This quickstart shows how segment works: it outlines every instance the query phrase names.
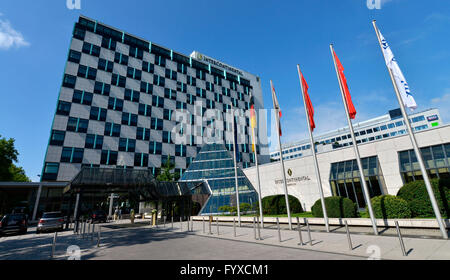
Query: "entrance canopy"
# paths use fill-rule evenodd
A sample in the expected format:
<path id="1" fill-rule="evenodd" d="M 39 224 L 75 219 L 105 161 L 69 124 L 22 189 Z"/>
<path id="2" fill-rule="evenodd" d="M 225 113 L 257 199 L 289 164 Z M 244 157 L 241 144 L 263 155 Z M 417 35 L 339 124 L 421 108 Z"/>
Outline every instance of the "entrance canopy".
<path id="1" fill-rule="evenodd" d="M 183 196 L 190 196 L 191 192 L 186 185 L 173 182 L 160 182 L 155 179 L 150 170 L 145 169 L 141 170 L 137 169 L 110 168 L 84 167 L 68 186 L 64 190 L 64 194 L 83 193 L 99 193 L 97 192 L 112 193 L 128 192 L 141 196 L 141 199 L 146 201 L 157 200 L 165 198 Z"/>

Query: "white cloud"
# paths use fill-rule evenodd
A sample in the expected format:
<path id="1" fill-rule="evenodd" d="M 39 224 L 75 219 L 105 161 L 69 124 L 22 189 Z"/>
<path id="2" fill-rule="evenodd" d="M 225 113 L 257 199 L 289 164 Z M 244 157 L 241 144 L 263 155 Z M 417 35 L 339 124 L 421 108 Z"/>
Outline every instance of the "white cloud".
<path id="1" fill-rule="evenodd" d="M 8 20 L 4 20 L 0 19 L 0 50 L 7 50 L 13 47 L 19 47 L 28 46 L 31 44 L 30 43 L 26 41 L 21 33 L 17 31 L 13 28 Z M 1 12 L 0 16 L 2 16 Z"/>
<path id="2" fill-rule="evenodd" d="M 450 120 L 450 109 L 449 111 L 450 105 L 450 89 L 446 89 L 441 97 L 433 98 L 431 101 L 432 106 L 437 107 L 439 110 L 441 116 L 444 120 L 445 124 L 446 123 Z"/>

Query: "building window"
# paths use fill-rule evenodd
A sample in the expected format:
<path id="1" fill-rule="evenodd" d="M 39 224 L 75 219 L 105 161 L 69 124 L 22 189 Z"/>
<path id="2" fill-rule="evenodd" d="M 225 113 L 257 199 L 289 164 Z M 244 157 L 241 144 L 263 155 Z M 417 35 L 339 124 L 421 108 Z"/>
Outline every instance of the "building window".
<path id="1" fill-rule="evenodd" d="M 163 108 L 164 106 L 164 98 L 162 98 L 158 96 L 154 95 L 153 97 L 152 95 L 152 106 L 159 107 L 159 108 Z"/>
<path id="2" fill-rule="evenodd" d="M 146 128 L 144 128 L 138 127 L 137 130 L 136 137 L 139 141 L 140 140 L 148 141 L 150 137 L 150 129 Z"/>
<path id="3" fill-rule="evenodd" d="M 46 162 L 45 165 L 43 174 L 42 179 L 44 181 L 55 181 L 57 178 L 58 173 L 59 169 L 59 164 L 57 163 L 52 163 Z"/>
<path id="4" fill-rule="evenodd" d="M 129 54 L 132 57 L 134 57 L 138 59 L 142 59 L 143 57 L 143 50 L 135 47 L 130 47 Z"/>
<path id="5" fill-rule="evenodd" d="M 175 154 L 176 156 L 185 157 L 186 155 L 186 146 L 182 145 L 176 145 L 175 148 Z"/>
<path id="6" fill-rule="evenodd" d="M 151 118 L 151 129 L 158 130 L 163 130 L 163 120 L 156 118 Z"/>
<path id="7" fill-rule="evenodd" d="M 124 99 L 130 101 L 135 102 L 139 102 L 140 97 L 140 93 L 137 91 L 136 91 L 129 89 L 125 89 L 125 94 Z"/>
<path id="8" fill-rule="evenodd" d="M 114 62 L 124 65 L 128 65 L 128 56 L 122 54 L 118 52 L 117 53 L 116 51 L 115 56 Z"/>
<path id="9" fill-rule="evenodd" d="M 149 83 L 145 82 L 141 82 L 141 84 L 140 91 L 145 93 L 152 94 L 153 90 L 153 85 Z"/>
<path id="10" fill-rule="evenodd" d="M 94 91 L 94 93 L 100 94 L 102 95 L 109 96 L 110 92 L 110 85 L 108 84 L 103 83 L 99 82 L 95 82 Z"/>
<path id="11" fill-rule="evenodd" d="M 339 162 L 331 164 L 330 179 L 330 184 L 332 188 L 332 192 L 334 196 L 342 196 L 350 199 L 356 203 L 359 208 L 364 208 L 366 205 L 363 193 L 360 174 L 356 160 L 351 160 L 349 161 Z M 379 165 L 378 159 L 375 155 L 374 157 L 363 158 L 361 159 L 363 167 L 366 182 L 369 189 L 370 196 L 371 198 L 383 194 L 383 190 L 385 190 L 384 178 Z"/>
<path id="12" fill-rule="evenodd" d="M 70 117 L 69 117 L 66 130 L 69 131 L 82 133 L 86 133 L 87 131 L 88 126 L 89 122 L 88 120 Z"/>
<path id="13" fill-rule="evenodd" d="M 162 139 L 163 143 L 168 143 L 172 144 L 173 143 L 172 140 L 172 133 L 169 131 L 163 131 Z"/>
<path id="14" fill-rule="evenodd" d="M 162 151 L 162 143 L 151 141 L 149 144 L 149 154 L 160 155 L 161 155 Z"/>
<path id="15" fill-rule="evenodd" d="M 74 90 L 74 92 L 72 100 L 73 103 L 76 103 L 90 106 L 92 104 L 93 94 L 88 92 L 78 90 Z"/>
<path id="16" fill-rule="evenodd" d="M 98 67 L 97 68 L 104 71 L 112 73 L 113 69 L 113 67 L 114 63 L 110 61 L 103 59 L 100 58 L 98 63 Z"/>
<path id="17" fill-rule="evenodd" d="M 186 84 L 181 82 L 177 82 L 177 91 L 184 93 L 187 93 L 187 86 Z"/>
<path id="18" fill-rule="evenodd" d="M 116 137 L 120 137 L 121 126 L 118 124 L 111 123 L 107 122 L 106 124 L 105 122 L 105 130 L 104 135 L 107 136 Z"/>
<path id="19" fill-rule="evenodd" d="M 122 111 L 123 109 L 123 105 L 124 101 L 120 99 L 114 97 L 110 97 L 108 101 L 108 109 L 114 110 L 117 111 Z"/>
<path id="20" fill-rule="evenodd" d="M 92 149 L 99 149 L 101 150 L 103 146 L 103 136 L 99 135 L 87 134 L 86 137 L 85 144 L 85 148 Z"/>
<path id="21" fill-rule="evenodd" d="M 158 75 L 154 75 L 153 78 L 153 85 L 162 86 L 160 87 L 165 87 L 165 78 Z"/>
<path id="22" fill-rule="evenodd" d="M 172 120 L 173 110 L 168 109 L 164 109 L 163 114 L 163 118 L 166 120 L 172 121 L 170 120 Z"/>
<path id="23" fill-rule="evenodd" d="M 63 146 L 65 137 L 65 131 L 63 131 L 53 130 L 50 139 L 50 145 L 59 146 Z"/>
<path id="24" fill-rule="evenodd" d="M 83 43 L 82 52 L 93 56 L 99 57 L 100 53 L 100 47 L 94 45 L 86 42 Z"/>
<path id="25" fill-rule="evenodd" d="M 102 47 L 105 48 L 115 51 L 116 47 L 116 41 L 111 38 L 103 37 L 102 40 Z"/>
<path id="26" fill-rule="evenodd" d="M 171 89 L 165 88 L 164 91 L 164 97 L 169 99 L 176 100 L 176 91 L 175 91 Z"/>
<path id="27" fill-rule="evenodd" d="M 138 114 L 140 115 L 147 116 L 151 116 L 151 106 L 146 104 L 139 104 L 138 110 Z"/>
<path id="28" fill-rule="evenodd" d="M 131 67 L 128 67 L 127 70 L 127 77 L 132 78 L 137 80 L 141 80 L 142 75 L 142 71 Z"/>
<path id="29" fill-rule="evenodd" d="M 450 178 L 450 143 L 446 144 L 426 147 L 420 149 L 429 178 Z M 408 150 L 399 152 L 400 172 L 405 183 L 418 180 L 423 180 L 422 173 L 414 150 Z"/>
<path id="30" fill-rule="evenodd" d="M 60 162 L 76 163 L 80 163 L 82 162 L 84 150 L 80 148 L 70 148 L 64 147 L 62 151 L 61 158 Z"/>
<path id="31" fill-rule="evenodd" d="M 148 154 L 140 153 L 135 153 L 134 158 L 134 166 L 141 167 L 147 167 L 148 165 Z"/>
<path id="32" fill-rule="evenodd" d="M 107 110 L 103 108 L 95 107 L 91 107 L 90 114 L 90 120 L 104 121 L 106 120 Z"/>
<path id="33" fill-rule="evenodd" d="M 71 103 L 63 101 L 59 101 L 58 104 L 56 114 L 61 115 L 68 116 L 70 114 L 71 104 Z"/>
<path id="34" fill-rule="evenodd" d="M 76 87 L 75 86 L 76 81 L 76 77 L 71 75 L 65 74 L 64 76 L 63 83 L 63 87 L 72 88 Z"/>
<path id="35" fill-rule="evenodd" d="M 125 125 L 132 126 L 137 126 L 137 122 L 138 116 L 134 114 L 123 112 L 122 115 L 122 121 L 121 123 Z"/>
<path id="36" fill-rule="evenodd" d="M 113 151 L 107 150 L 109 151 L 102 150 L 100 163 L 103 165 L 116 165 L 117 163 L 118 153 L 117 151 Z"/>
<path id="37" fill-rule="evenodd" d="M 187 72 L 187 65 L 186 65 L 182 63 L 177 63 L 177 72 L 184 74 L 188 73 Z"/>
<path id="38" fill-rule="evenodd" d="M 166 66 L 166 58 L 159 55 L 155 55 L 155 64 L 159 66 L 164 67 Z"/>
<path id="39" fill-rule="evenodd" d="M 154 72 L 154 65 L 148 62 L 144 61 L 143 60 L 142 67 L 142 71 L 143 71 L 153 74 Z"/>
<path id="40" fill-rule="evenodd" d="M 124 138 L 120 138 L 119 141 L 119 151 L 128 152 L 135 152 L 136 142 L 136 140 L 132 139 Z"/>
<path id="41" fill-rule="evenodd" d="M 81 53 L 77 51 L 73 50 L 70 50 L 69 54 L 68 61 L 73 62 L 78 64 L 80 61 L 81 57 Z"/>
<path id="42" fill-rule="evenodd" d="M 126 85 L 126 77 L 118 75 L 119 74 L 112 74 L 111 80 L 111 84 L 118 87 L 125 87 Z"/>

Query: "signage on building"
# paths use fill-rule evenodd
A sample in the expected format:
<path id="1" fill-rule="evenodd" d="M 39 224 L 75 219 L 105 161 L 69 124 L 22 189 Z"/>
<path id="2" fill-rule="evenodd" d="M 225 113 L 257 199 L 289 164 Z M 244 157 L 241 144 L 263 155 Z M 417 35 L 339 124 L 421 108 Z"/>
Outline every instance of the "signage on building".
<path id="1" fill-rule="evenodd" d="M 436 115 L 431 115 L 433 116 L 428 116 L 427 119 L 430 123 L 431 122 L 439 119 L 440 118 Z"/>
<path id="2" fill-rule="evenodd" d="M 208 57 L 198 52 L 194 52 L 195 54 L 195 58 L 199 60 L 210 64 L 221 68 L 227 71 L 232 72 L 241 76 L 244 76 L 243 72 L 237 69 L 227 65 L 223 63 Z"/>
<path id="3" fill-rule="evenodd" d="M 287 179 L 286 180 L 287 185 L 289 186 L 296 185 L 296 184 L 302 182 L 308 181 L 312 180 L 308 177 L 310 176 L 302 176 L 300 177 L 295 177 Z M 280 180 L 275 180 L 275 184 L 278 185 L 283 184 L 283 180 L 282 179 Z"/>

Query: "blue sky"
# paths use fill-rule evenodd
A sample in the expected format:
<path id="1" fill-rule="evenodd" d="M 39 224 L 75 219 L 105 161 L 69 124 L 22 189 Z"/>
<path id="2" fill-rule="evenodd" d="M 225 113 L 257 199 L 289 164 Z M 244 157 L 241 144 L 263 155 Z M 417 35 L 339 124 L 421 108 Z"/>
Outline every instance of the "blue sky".
<path id="1" fill-rule="evenodd" d="M 16 0 L 0 2 L 0 134 L 4 137 L 16 139 L 16 146 L 20 153 L 19 164 L 25 168 L 27 175 L 36 181 L 41 171 L 73 27 L 80 14 L 84 15 L 183 53 L 189 54 L 194 50 L 261 76 L 266 108 L 272 108 L 269 80 L 273 79 L 283 113 L 282 124 L 284 133 L 283 142 L 299 140 L 307 135 L 296 67 L 299 62 L 309 85 L 311 98 L 316 110 L 317 133 L 344 126 L 346 121 L 328 44 L 333 43 L 343 65 L 358 114 L 357 122 L 383 114 L 398 106 L 371 22 L 375 18 L 378 26 L 393 50 L 421 110 L 433 107 L 439 108 L 446 122 L 450 122 L 450 32 L 450 4 L 441 0 L 382 0 L 382 9 L 367 9 L 366 0 L 233 1 L 191 1 L 187 0 L 157 1 L 81 0 L 81 10 L 68 10 L 65 0 L 28 1 Z"/>

